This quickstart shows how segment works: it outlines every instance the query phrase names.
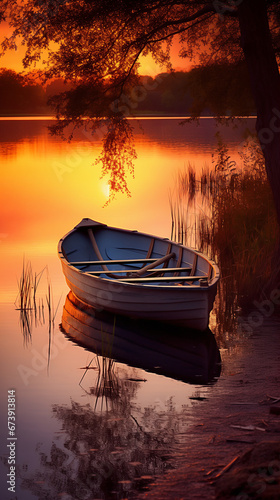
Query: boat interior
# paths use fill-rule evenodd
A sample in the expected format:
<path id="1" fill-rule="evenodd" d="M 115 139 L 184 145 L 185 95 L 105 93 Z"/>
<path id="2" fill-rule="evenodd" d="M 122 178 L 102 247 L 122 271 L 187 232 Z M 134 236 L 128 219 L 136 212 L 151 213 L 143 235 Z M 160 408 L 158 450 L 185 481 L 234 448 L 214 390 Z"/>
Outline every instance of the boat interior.
<path id="1" fill-rule="evenodd" d="M 202 286 L 207 286 L 213 278 L 214 272 L 212 264 L 198 252 L 166 239 L 162 239 L 137 232 L 111 228 L 100 224 L 90 227 L 79 227 L 67 235 L 62 244 L 62 252 L 67 261 L 82 272 L 96 276 L 128 283 L 150 284 L 179 285 L 187 286 L 191 285 Z"/>

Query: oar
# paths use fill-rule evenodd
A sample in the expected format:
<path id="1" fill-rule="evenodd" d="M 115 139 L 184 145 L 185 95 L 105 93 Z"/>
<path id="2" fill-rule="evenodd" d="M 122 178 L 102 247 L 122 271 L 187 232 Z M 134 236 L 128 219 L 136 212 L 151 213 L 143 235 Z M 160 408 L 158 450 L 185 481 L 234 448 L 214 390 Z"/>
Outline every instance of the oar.
<path id="1" fill-rule="evenodd" d="M 92 244 L 94 250 L 98 259 L 99 259 L 102 269 L 106 272 L 107 276 L 111 278 L 118 279 L 122 277 L 115 274 L 111 274 L 109 270 L 105 264 L 103 262 L 103 258 L 101 254 L 94 236 L 93 232 L 91 228 L 88 229 L 88 234 Z"/>
<path id="2" fill-rule="evenodd" d="M 176 268 L 164 268 L 163 270 L 164 274 L 167 273 L 174 273 L 174 271 L 178 271 L 178 274 L 183 271 L 186 272 L 191 270 L 193 268 L 189 267 L 183 267 L 179 268 L 175 267 Z M 110 271 L 111 274 L 126 273 L 130 272 L 129 273 L 131 277 L 135 276 L 139 269 L 135 269 L 130 271 L 127 270 L 129 269 L 121 269 L 119 270 L 114 270 Z M 107 273 L 103 269 L 101 272 L 100 270 L 94 271 L 84 271 L 88 274 L 98 275 Z M 149 269 L 151 270 L 147 270 L 148 273 L 153 272 L 153 269 Z"/>
<path id="3" fill-rule="evenodd" d="M 172 258 L 172 257 L 176 257 L 176 255 L 174 252 L 170 253 L 169 253 L 161 258 L 156 260 L 156 261 L 141 268 L 137 273 L 132 273 L 133 277 L 140 277 L 144 274 L 149 270 L 161 264 L 166 262 Z M 102 268 L 110 278 L 111 277 L 117 278 L 117 276 L 111 275 L 110 277 L 110 272 L 106 265 L 102 262 L 103 258 L 101 254 L 94 236 L 93 232 L 91 228 L 88 229 L 88 233 L 94 250 Z"/>
<path id="4" fill-rule="evenodd" d="M 152 263 L 145 266 L 135 273 L 133 271 L 132 276 L 135 277 L 140 277 L 148 271 L 168 261 L 172 258 L 176 257 L 176 254 L 173 252 L 166 255 Z M 131 273 L 128 273 L 128 277 L 130 274 Z"/>
<path id="5" fill-rule="evenodd" d="M 109 272 L 109 271 L 106 265 L 102 263 L 103 259 L 95 239 L 93 232 L 91 228 L 88 229 L 88 234 L 92 244 L 94 250 L 98 259 L 99 259 L 100 263 L 101 266 L 104 271 Z"/>

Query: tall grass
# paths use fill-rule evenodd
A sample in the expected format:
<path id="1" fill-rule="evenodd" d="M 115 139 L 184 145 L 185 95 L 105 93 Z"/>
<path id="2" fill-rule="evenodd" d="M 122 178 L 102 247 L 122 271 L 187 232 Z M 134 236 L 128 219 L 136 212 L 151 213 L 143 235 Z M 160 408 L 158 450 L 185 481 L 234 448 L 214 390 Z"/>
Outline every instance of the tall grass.
<path id="1" fill-rule="evenodd" d="M 33 310 L 35 297 L 34 290 L 34 280 L 32 268 L 31 263 L 23 258 L 23 262 L 21 275 L 18 281 L 18 294 L 15 303 L 16 309 L 20 311 L 20 323 L 21 331 L 23 336 L 24 344 L 27 345 L 31 340 L 32 336 L 33 314 Z"/>
<path id="2" fill-rule="evenodd" d="M 231 159 L 226 146 L 219 139 L 217 153 L 213 158 L 212 168 L 205 168 L 198 177 L 192 166 L 178 175 L 176 197 L 171 200 L 172 235 L 187 245 L 194 246 L 218 262 L 222 272 L 222 278 L 220 282 L 220 301 L 222 295 L 227 298 L 227 303 L 223 302 L 223 308 L 228 310 L 228 318 L 233 317 L 235 309 L 240 306 L 244 308 L 250 307 L 254 299 L 263 295 L 269 278 L 274 271 L 271 266 L 272 256 L 277 244 L 278 228 L 271 191 L 267 179 L 262 152 L 255 141 L 251 138 L 241 152 L 240 165 L 236 165 Z M 189 219 L 192 212 L 192 225 Z M 183 215 L 188 212 L 188 216 Z"/>
<path id="3" fill-rule="evenodd" d="M 33 305 L 35 311 L 37 308 L 37 293 L 39 284 L 42 276 L 46 268 L 46 266 L 44 269 L 37 274 L 37 273 L 34 274 L 33 287 Z M 39 302 L 39 307 L 40 305 L 40 300 Z"/>
<path id="4" fill-rule="evenodd" d="M 229 171 L 229 159 L 225 170 L 221 170 L 224 166 L 219 163 L 217 168 L 218 180 L 222 177 L 222 181 L 219 185 L 218 194 L 213 200 L 210 244 L 213 252 L 219 259 L 227 274 L 233 273 L 235 279 L 240 305 L 244 307 L 250 306 L 254 298 L 263 295 L 271 275 L 275 270 L 271 268 L 273 254 L 276 247 L 278 234 L 278 225 L 271 190 L 267 178 L 262 152 L 257 143 L 251 140 L 242 154 L 243 166 L 242 170 Z M 225 146 L 221 144 L 218 152 L 218 160 L 220 160 L 220 150 L 226 150 Z M 203 249 L 203 231 L 200 237 Z M 229 172 L 226 178 L 224 172 Z"/>
<path id="5" fill-rule="evenodd" d="M 54 326 L 54 322 L 60 301 L 58 303 L 56 309 L 54 309 L 51 283 L 50 280 L 47 265 L 43 270 L 38 273 L 33 273 L 31 262 L 26 261 L 24 257 L 21 275 L 18 281 L 18 294 L 15 301 L 16 309 L 20 311 L 20 324 L 24 339 L 26 345 L 32 338 L 32 329 L 34 321 L 36 326 L 45 324 L 45 306 L 43 298 L 38 296 L 39 284 L 44 273 L 47 273 L 47 291 L 45 299 L 48 313 L 49 325 L 49 352 L 50 350 L 52 330 Z"/>
<path id="6" fill-rule="evenodd" d="M 18 282 L 18 295 L 16 301 L 16 308 L 22 311 L 25 310 L 31 310 L 33 306 L 32 300 L 33 292 L 33 274 L 31 264 L 28 260 L 27 262 L 23 258 L 23 264 L 21 276 Z"/>
<path id="7" fill-rule="evenodd" d="M 198 224 L 197 214 L 198 210 L 197 206 L 199 203 L 199 211 L 203 213 L 204 208 L 207 212 L 207 208 L 199 195 L 198 184 L 195 170 L 190 163 L 184 170 L 178 172 L 175 188 L 175 196 L 170 194 L 169 199 L 171 218 L 171 239 L 181 243 L 195 247 L 199 247 L 197 222 Z M 200 182 L 201 190 L 203 185 Z"/>

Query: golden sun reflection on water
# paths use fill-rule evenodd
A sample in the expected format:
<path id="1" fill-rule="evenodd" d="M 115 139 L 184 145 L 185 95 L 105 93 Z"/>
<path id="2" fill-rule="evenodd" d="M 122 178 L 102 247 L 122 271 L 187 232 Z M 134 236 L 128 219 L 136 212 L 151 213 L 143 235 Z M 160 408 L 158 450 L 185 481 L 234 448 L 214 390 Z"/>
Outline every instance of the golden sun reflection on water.
<path id="1" fill-rule="evenodd" d="M 2 385 L 3 395 L 11 386 L 16 388 L 18 399 L 17 433 L 19 437 L 17 455 L 18 466 L 23 478 L 29 477 L 31 487 L 40 476 L 45 485 L 46 470 L 43 464 L 42 453 L 51 458 L 54 443 L 67 453 L 69 449 L 69 436 L 52 409 L 57 406 L 70 412 L 72 418 L 77 417 L 71 407 L 79 406 L 90 417 L 97 403 L 91 390 L 96 384 L 98 372 L 88 370 L 81 386 L 80 382 L 95 354 L 80 347 L 66 339 L 59 329 L 63 308 L 68 291 L 57 255 L 57 244 L 60 238 L 85 216 L 108 224 L 170 237 L 171 227 L 169 195 L 175 188 L 177 171 L 192 161 L 198 169 L 211 160 L 211 151 L 215 148 L 214 135 L 215 130 L 208 121 L 198 134 L 197 128 L 186 132 L 181 128 L 177 130 L 175 120 L 145 120 L 146 135 L 137 132 L 135 141 L 138 157 L 135 166 L 135 178 L 127 178 L 132 197 L 120 195 L 108 204 L 108 178 L 101 178 L 101 167 L 92 165 L 100 153 L 101 141 L 88 142 L 82 134 L 71 145 L 49 136 L 42 120 L 0 121 L 1 203 L 0 248 L 0 311 L 2 331 Z M 127 440 L 123 449 L 125 453 L 134 453 L 134 442 L 138 442 L 139 426 L 134 425 L 136 417 L 142 429 L 151 429 L 157 439 L 158 424 L 167 426 L 164 435 L 164 467 L 166 459 L 166 432 L 170 432 L 171 440 L 167 450 L 171 455 L 174 444 L 183 442 L 190 420 L 187 412 L 193 403 L 188 398 L 203 396 L 206 389 L 204 385 L 199 388 L 179 380 L 115 362 L 115 370 L 119 383 L 134 391 L 123 393 L 127 412 L 127 429 L 121 424 L 124 415 L 113 411 L 113 400 L 111 416 L 117 423 L 114 430 L 118 427 L 119 440 L 125 440 L 129 429 L 134 426 L 131 443 Z M 45 321 L 36 320 L 34 306 L 31 312 L 33 316 L 32 333 L 27 343 L 20 315 L 14 304 L 18 293 L 18 281 L 22 273 L 23 261 L 30 261 L 33 273 L 40 273 L 47 265 L 38 289 L 38 304 L 45 303 Z M 94 416 L 99 423 L 91 434 L 99 438 L 100 430 L 104 431 L 106 447 L 102 445 L 96 456 L 98 460 L 111 451 L 106 439 L 113 426 L 98 406 Z M 50 331 L 46 300 L 49 276 L 53 293 L 53 311 L 57 311 L 54 330 Z M 2 429 L 6 429 L 7 408 L 2 404 L 0 415 Z M 79 443 L 84 429 L 77 426 L 72 439 Z M 18 486 L 22 500 L 30 499 L 30 492 L 22 488 L 19 481 Z M 154 461 L 153 442 L 158 449 L 158 440 L 150 441 L 152 465 Z M 202 344 L 202 360 L 208 361 L 208 352 Z M 61 467 L 55 467 L 55 476 L 66 471 Z M 232 150 L 241 138 L 234 138 Z M 105 333 L 113 331 L 106 324 Z M 152 358 L 157 370 L 159 363 Z M 28 463 L 28 472 L 22 469 Z M 122 403 L 122 396 L 115 403 Z M 84 435 L 89 436 L 87 427 Z"/>
<path id="2" fill-rule="evenodd" d="M 135 177 L 127 176 L 128 186 L 131 192 L 131 198 L 121 194 L 107 204 L 109 195 L 108 178 L 101 178 L 101 165 L 93 165 L 101 151 L 101 140 L 89 141 L 82 132 L 71 144 L 50 136 L 47 130 L 48 120 L 0 120 L 1 139 L 0 146 L 1 170 L 1 216 L 0 241 L 2 258 L 0 263 L 1 279 L 1 299 L 10 296 L 8 292 L 13 283 L 16 288 L 16 278 L 21 270 L 23 255 L 28 259 L 35 259 L 42 267 L 51 261 L 56 277 L 62 275 L 56 254 L 57 241 L 84 217 L 88 217 L 115 226 L 142 231 L 170 238 L 171 222 L 169 196 L 174 190 L 178 170 L 186 167 L 190 161 L 199 171 L 207 162 L 211 167 L 211 153 L 215 147 L 215 139 L 216 127 L 208 120 L 204 121 L 200 128 L 195 125 L 185 128 L 178 125 L 180 120 L 170 119 L 157 119 L 141 120 L 145 133 L 142 132 L 135 120 L 135 143 L 138 157 L 135 163 Z M 241 132 L 235 132 L 232 141 L 232 151 L 240 142 Z"/>

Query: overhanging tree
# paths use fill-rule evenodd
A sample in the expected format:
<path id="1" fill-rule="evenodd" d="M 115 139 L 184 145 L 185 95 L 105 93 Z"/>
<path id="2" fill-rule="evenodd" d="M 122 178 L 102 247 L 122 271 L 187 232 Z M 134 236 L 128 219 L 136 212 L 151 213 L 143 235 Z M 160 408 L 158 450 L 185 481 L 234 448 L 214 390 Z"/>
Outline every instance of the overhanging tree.
<path id="1" fill-rule="evenodd" d="M 128 191 L 126 180 L 127 170 L 132 170 L 135 156 L 132 131 L 126 117 L 133 109 L 132 103 L 141 98 L 141 88 L 138 77 L 140 55 L 151 54 L 157 62 L 170 69 L 170 49 L 175 36 L 181 42 L 181 56 L 190 58 L 200 53 L 202 65 L 210 61 L 236 62 L 244 58 L 247 64 L 257 113 L 256 129 L 264 154 L 268 179 L 272 189 L 279 225 L 280 221 L 280 80 L 277 62 L 280 48 L 280 8 L 278 0 L 228 0 L 223 2 L 218 0 L 119 0 L 1 0 L 1 18 L 7 20 L 13 29 L 12 36 L 4 40 L 2 46 L 4 51 L 15 47 L 20 39 L 26 46 L 26 52 L 23 62 L 26 68 L 32 66 L 40 59 L 46 59 L 45 78 L 62 77 L 73 85 L 72 89 L 53 97 L 52 103 L 56 110 L 57 122 L 52 128 L 53 133 L 63 134 L 68 127 L 72 125 L 72 133 L 76 127 L 84 126 L 87 118 L 87 126 L 92 134 L 100 126 L 104 137 L 102 160 L 104 173 L 110 173 L 111 192 Z"/>

